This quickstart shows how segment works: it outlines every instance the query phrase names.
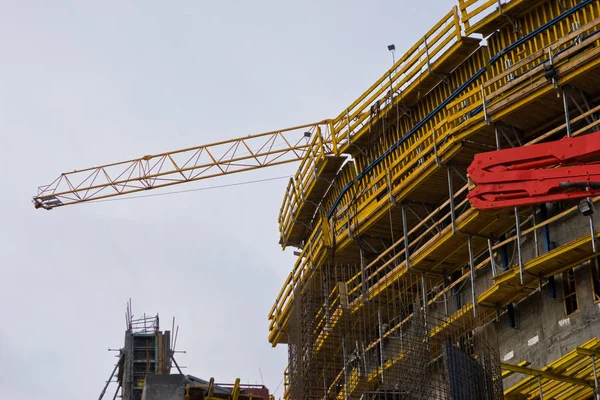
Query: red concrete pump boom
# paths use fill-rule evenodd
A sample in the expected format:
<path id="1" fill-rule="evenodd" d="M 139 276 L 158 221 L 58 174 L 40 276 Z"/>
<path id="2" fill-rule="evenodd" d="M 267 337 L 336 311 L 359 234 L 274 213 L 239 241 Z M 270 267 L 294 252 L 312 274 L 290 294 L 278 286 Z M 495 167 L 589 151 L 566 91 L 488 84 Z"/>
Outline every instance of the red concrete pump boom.
<path id="1" fill-rule="evenodd" d="M 557 141 L 477 154 L 468 169 L 469 181 L 471 185 L 468 197 L 474 207 L 481 210 L 489 210 L 510 207 L 528 206 L 548 202 L 579 199 L 600 194 L 600 131 L 575 138 L 566 137 Z"/>

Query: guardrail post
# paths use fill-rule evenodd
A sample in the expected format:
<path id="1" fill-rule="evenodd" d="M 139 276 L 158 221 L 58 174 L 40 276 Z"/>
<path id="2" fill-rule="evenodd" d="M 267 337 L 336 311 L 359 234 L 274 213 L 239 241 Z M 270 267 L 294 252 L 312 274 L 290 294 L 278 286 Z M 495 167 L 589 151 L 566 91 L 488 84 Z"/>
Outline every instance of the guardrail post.
<path id="1" fill-rule="evenodd" d="M 350 146 L 351 142 L 351 133 L 350 118 L 350 114 L 348 108 L 347 110 L 346 116 L 347 122 L 347 127 L 348 133 L 347 131 L 348 139 L 348 146 Z"/>
<path id="2" fill-rule="evenodd" d="M 427 43 L 427 37 L 425 36 L 424 35 L 423 39 L 427 61 L 427 68 L 429 73 L 431 73 L 431 66 L 430 62 L 429 51 Z"/>
<path id="3" fill-rule="evenodd" d="M 384 378 L 384 364 L 383 362 L 384 358 L 383 337 L 382 318 L 381 307 L 379 304 L 378 311 L 378 323 L 379 345 L 379 358 L 378 356 L 379 365 L 381 369 L 381 382 L 383 382 Z"/>
<path id="4" fill-rule="evenodd" d="M 455 28 L 456 32 L 456 36 L 458 41 L 462 40 L 462 36 L 461 31 L 460 21 L 458 13 L 458 7 L 455 5 L 453 8 L 453 13 Z"/>
<path id="5" fill-rule="evenodd" d="M 394 92 L 393 87 L 392 70 L 389 71 L 390 90 L 390 105 L 393 105 L 393 94 Z"/>
<path id="6" fill-rule="evenodd" d="M 337 138 L 336 134 L 335 127 L 333 120 L 329 120 L 329 125 L 330 133 L 332 145 L 332 152 L 337 156 L 339 156 L 339 152 L 337 144 Z"/>

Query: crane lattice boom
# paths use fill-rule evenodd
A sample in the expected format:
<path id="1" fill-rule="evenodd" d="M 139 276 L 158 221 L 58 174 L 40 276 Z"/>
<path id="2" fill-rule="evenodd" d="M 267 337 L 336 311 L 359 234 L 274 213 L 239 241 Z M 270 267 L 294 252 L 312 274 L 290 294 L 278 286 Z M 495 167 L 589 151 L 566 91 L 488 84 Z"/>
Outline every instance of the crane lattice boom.
<path id="1" fill-rule="evenodd" d="M 316 133 L 321 136 L 323 143 L 331 143 L 330 124 L 328 120 L 279 130 L 158 154 L 145 156 L 130 160 L 63 173 L 51 183 L 38 188 L 38 194 L 32 199 L 36 208 L 52 209 L 61 206 L 102 199 L 163 187 L 288 163 L 301 160 L 311 145 L 310 137 Z"/>

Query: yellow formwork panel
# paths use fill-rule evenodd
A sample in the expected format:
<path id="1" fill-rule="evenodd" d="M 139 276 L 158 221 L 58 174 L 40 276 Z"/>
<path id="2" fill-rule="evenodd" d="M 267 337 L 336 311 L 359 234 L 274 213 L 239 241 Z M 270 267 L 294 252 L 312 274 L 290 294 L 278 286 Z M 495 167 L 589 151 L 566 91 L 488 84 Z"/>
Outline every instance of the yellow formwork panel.
<path id="1" fill-rule="evenodd" d="M 458 0 L 461 17 L 467 35 L 474 33 L 480 33 L 486 36 L 503 27 L 511 24 L 511 20 L 516 21 L 523 14 L 547 0 L 538 0 L 534 1 L 528 0 L 508 0 L 504 2 L 500 2 L 497 0 Z"/>
<path id="2" fill-rule="evenodd" d="M 526 297 L 538 288 L 538 279 L 545 278 L 555 275 L 587 261 L 598 255 L 592 251 L 591 235 L 588 234 L 577 239 L 529 261 L 523 265 L 523 273 L 524 284 L 520 283 L 520 270 L 518 266 L 495 277 L 495 284 L 478 297 L 478 303 L 490 307 L 505 307 L 509 304 L 517 302 Z M 596 230 L 596 237 L 600 237 L 600 230 Z"/>
<path id="3" fill-rule="evenodd" d="M 371 191 L 366 191 L 367 195 L 359 193 L 364 198 L 356 207 L 344 208 L 342 203 L 342 210 L 360 209 L 359 214 L 345 220 L 341 218 L 337 226 L 334 223 L 336 250 L 341 252 L 352 243 L 353 239 L 349 233 L 353 227 L 359 227 L 363 232 L 373 226 L 386 215 L 388 211 L 394 205 L 389 202 L 379 200 L 376 198 L 386 191 L 385 183 L 391 181 L 392 195 L 396 199 L 403 195 L 407 196 L 424 185 L 427 178 L 432 176 L 438 168 L 435 164 L 432 157 L 423 155 L 423 146 L 428 142 L 420 139 L 407 143 L 408 149 L 418 155 L 407 161 L 407 157 L 403 157 L 399 154 L 392 162 L 402 160 L 400 165 L 404 165 L 400 175 L 394 175 L 391 179 L 381 172 L 377 182 L 373 183 Z M 444 160 L 449 159 L 462 150 L 460 140 L 467 138 L 486 128 L 482 118 L 473 118 L 460 125 L 451 127 L 445 142 L 438 147 L 440 159 Z M 575 62 L 564 60 L 571 63 L 566 65 L 564 79 L 571 81 L 592 69 L 597 67 L 598 62 L 595 52 L 588 52 L 585 58 L 581 58 Z M 526 97 L 504 111 L 500 110 L 494 117 L 510 114 L 513 109 L 522 110 L 537 98 L 550 92 L 548 85 L 536 90 Z M 465 98 L 475 97 L 478 93 L 475 85 L 467 90 Z M 429 143 L 436 143 L 435 131 L 428 134 L 431 139 Z M 347 203 L 358 196 L 354 195 L 345 194 Z M 444 121 L 437 121 L 435 126 L 444 127 Z M 547 35 L 546 42 L 552 42 L 552 35 Z M 391 170 L 396 167 L 387 162 L 387 168 Z M 471 103 L 467 109 L 471 111 L 476 103 Z M 367 165 L 357 157 L 356 163 Z M 419 164 L 415 167 L 410 167 L 410 162 Z M 461 118 L 451 114 L 453 120 Z M 422 155 L 424 162 L 420 162 L 419 155 Z M 425 104 L 429 100 L 425 98 L 421 103 Z M 427 149 L 431 151 L 433 146 L 429 145 Z M 345 224 L 349 225 L 350 229 L 344 228 Z M 537 45 L 544 46 L 543 41 Z M 326 200 L 331 204 L 332 198 Z M 486 79 L 491 78 L 488 73 Z M 435 101 L 428 103 L 435 105 Z M 455 103 L 448 106 L 455 107 Z M 338 186 L 345 182 L 341 181 Z"/>

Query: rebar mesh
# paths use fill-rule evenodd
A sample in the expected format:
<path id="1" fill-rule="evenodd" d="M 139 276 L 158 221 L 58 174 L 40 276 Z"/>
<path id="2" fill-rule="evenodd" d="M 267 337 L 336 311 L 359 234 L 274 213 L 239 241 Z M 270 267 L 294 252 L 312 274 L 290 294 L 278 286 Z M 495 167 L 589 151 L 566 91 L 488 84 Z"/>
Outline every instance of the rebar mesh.
<path id="1" fill-rule="evenodd" d="M 473 329 L 476 325 L 474 314 L 452 323 L 431 304 L 433 286 L 438 280 L 417 273 L 404 271 L 401 275 L 382 276 L 378 283 L 366 289 L 360 285 L 350 289 L 348 283 L 362 270 L 354 265 L 336 265 L 313 272 L 301 289 L 296 287 L 288 329 L 290 399 L 502 399 L 502 389 L 500 363 L 494 347 Z"/>

